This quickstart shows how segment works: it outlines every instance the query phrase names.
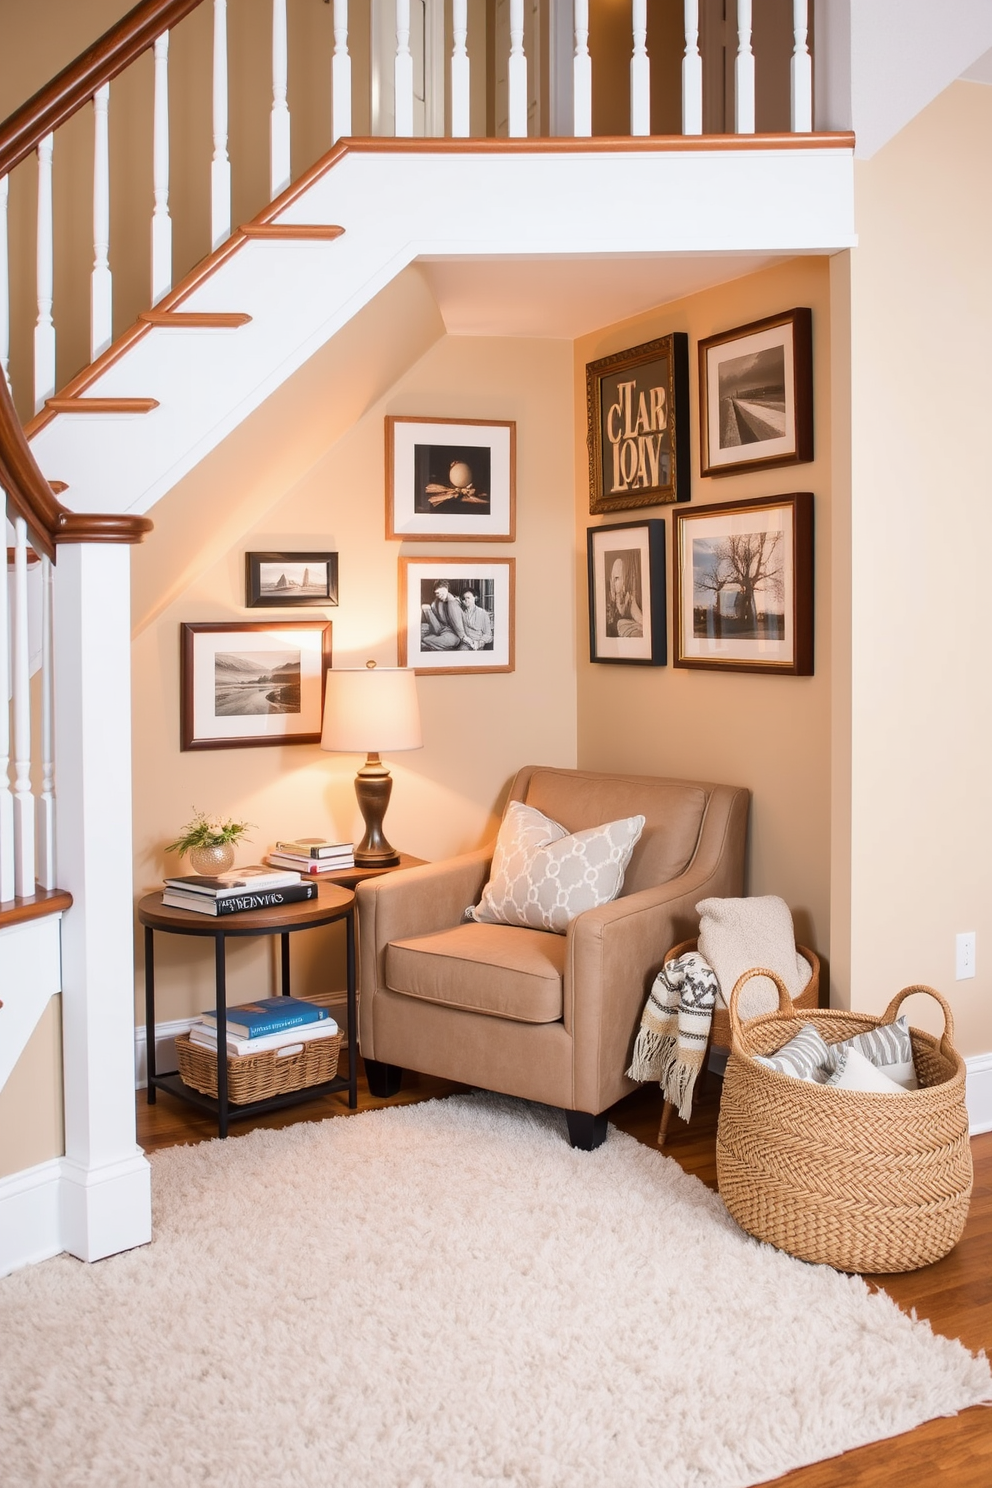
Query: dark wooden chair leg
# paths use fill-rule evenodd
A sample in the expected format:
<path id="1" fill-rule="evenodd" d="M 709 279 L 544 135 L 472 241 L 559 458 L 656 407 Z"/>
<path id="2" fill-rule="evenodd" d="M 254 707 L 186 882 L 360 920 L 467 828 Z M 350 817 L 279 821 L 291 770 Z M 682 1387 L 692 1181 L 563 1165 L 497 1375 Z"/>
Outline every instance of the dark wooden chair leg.
<path id="1" fill-rule="evenodd" d="M 607 1134 L 607 1117 L 605 1113 L 594 1114 L 568 1109 L 565 1113 L 570 1143 L 573 1148 L 585 1151 L 593 1151 L 603 1143 Z"/>
<path id="2" fill-rule="evenodd" d="M 396 1095 L 401 1089 L 403 1071 L 401 1067 L 365 1058 L 364 1063 L 368 1087 L 371 1095 L 377 1098 L 389 1098 Z"/>

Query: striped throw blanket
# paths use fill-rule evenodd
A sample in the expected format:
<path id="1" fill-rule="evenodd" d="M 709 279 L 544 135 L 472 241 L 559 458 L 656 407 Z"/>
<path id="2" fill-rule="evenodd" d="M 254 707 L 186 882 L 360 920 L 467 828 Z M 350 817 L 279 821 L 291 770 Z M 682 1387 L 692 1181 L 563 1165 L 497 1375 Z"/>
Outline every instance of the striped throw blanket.
<path id="1" fill-rule="evenodd" d="M 710 965 L 695 951 L 667 963 L 657 975 L 650 991 L 635 1044 L 628 1077 L 638 1081 L 658 1080 L 665 1099 L 674 1105 L 682 1119 L 689 1120 L 695 1082 L 703 1064 L 718 987 L 717 979 Z"/>

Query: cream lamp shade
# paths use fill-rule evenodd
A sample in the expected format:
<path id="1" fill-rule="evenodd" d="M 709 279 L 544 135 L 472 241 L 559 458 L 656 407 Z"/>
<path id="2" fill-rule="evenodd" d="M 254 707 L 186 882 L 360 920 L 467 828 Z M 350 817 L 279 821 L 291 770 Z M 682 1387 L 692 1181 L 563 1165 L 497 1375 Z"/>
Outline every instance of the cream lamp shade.
<path id="1" fill-rule="evenodd" d="M 392 778 L 379 755 L 420 748 L 423 744 L 415 674 L 411 669 L 379 667 L 371 661 L 364 668 L 330 669 L 326 678 L 321 748 L 329 752 L 366 753 L 366 762 L 355 778 L 356 795 L 367 828 L 362 842 L 355 848 L 355 864 L 361 868 L 391 867 L 399 862 L 399 855 L 383 835 L 382 822 L 392 790 Z"/>

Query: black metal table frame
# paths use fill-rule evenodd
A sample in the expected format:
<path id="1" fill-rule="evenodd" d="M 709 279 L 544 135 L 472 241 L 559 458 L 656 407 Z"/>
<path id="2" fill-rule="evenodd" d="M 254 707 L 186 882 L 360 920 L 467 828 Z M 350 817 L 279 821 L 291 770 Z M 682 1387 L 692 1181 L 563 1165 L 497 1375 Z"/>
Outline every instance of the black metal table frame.
<path id="1" fill-rule="evenodd" d="M 355 910 L 353 897 L 350 905 L 297 925 L 275 924 L 270 928 L 207 924 L 145 925 L 145 1008 L 146 1014 L 147 1104 L 155 1104 L 159 1088 L 217 1115 L 219 1138 L 227 1138 L 229 1120 L 246 1118 L 347 1089 L 349 1109 L 357 1109 L 357 1048 Z M 248 1103 L 231 1106 L 228 1100 L 227 1060 L 219 1055 L 226 1048 L 227 1026 L 226 979 L 226 939 L 281 935 L 281 995 L 290 995 L 290 934 L 346 920 L 347 948 L 348 1075 Z M 154 936 L 155 932 L 214 938 L 218 1054 L 216 1099 L 185 1085 L 177 1071 L 165 1074 L 156 1072 Z"/>

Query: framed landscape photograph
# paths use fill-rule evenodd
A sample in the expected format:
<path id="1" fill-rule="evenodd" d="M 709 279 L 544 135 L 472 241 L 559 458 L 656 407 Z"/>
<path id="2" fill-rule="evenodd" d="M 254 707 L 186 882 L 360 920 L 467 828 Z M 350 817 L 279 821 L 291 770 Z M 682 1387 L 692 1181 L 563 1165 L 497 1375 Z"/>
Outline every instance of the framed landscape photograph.
<path id="1" fill-rule="evenodd" d="M 331 622 L 316 621 L 189 623 L 181 624 L 180 691 L 181 751 L 320 742 L 325 674 L 331 662 Z"/>
<path id="2" fill-rule="evenodd" d="M 676 513 L 674 578 L 675 666 L 680 667 L 802 675 L 813 674 L 813 496 L 807 492 L 695 508 Z"/>
<path id="3" fill-rule="evenodd" d="M 587 408 L 590 473 L 590 513 L 596 514 L 690 500 L 688 400 L 688 337 L 680 331 L 587 364 Z"/>
<path id="4" fill-rule="evenodd" d="M 813 460 L 813 408 L 811 310 L 797 308 L 708 338 L 699 342 L 701 476 L 717 476 Z"/>
<path id="5" fill-rule="evenodd" d="M 246 607 L 280 607 L 338 605 L 338 553 L 300 553 L 246 552 Z"/>
<path id="6" fill-rule="evenodd" d="M 590 647 L 591 662 L 665 666 L 667 656 L 665 556 L 665 522 L 657 518 L 643 521 L 590 528 L 587 533 Z"/>
<path id="7" fill-rule="evenodd" d="M 388 539 L 510 541 L 515 539 L 515 423 L 511 421 L 449 419 L 431 420 L 392 415 L 385 420 L 386 452 L 386 535 Z"/>
<path id="8" fill-rule="evenodd" d="M 510 672 L 514 670 L 514 599 L 515 559 L 436 558 L 401 558 L 399 562 L 399 665 L 413 667 L 420 673 Z"/>

